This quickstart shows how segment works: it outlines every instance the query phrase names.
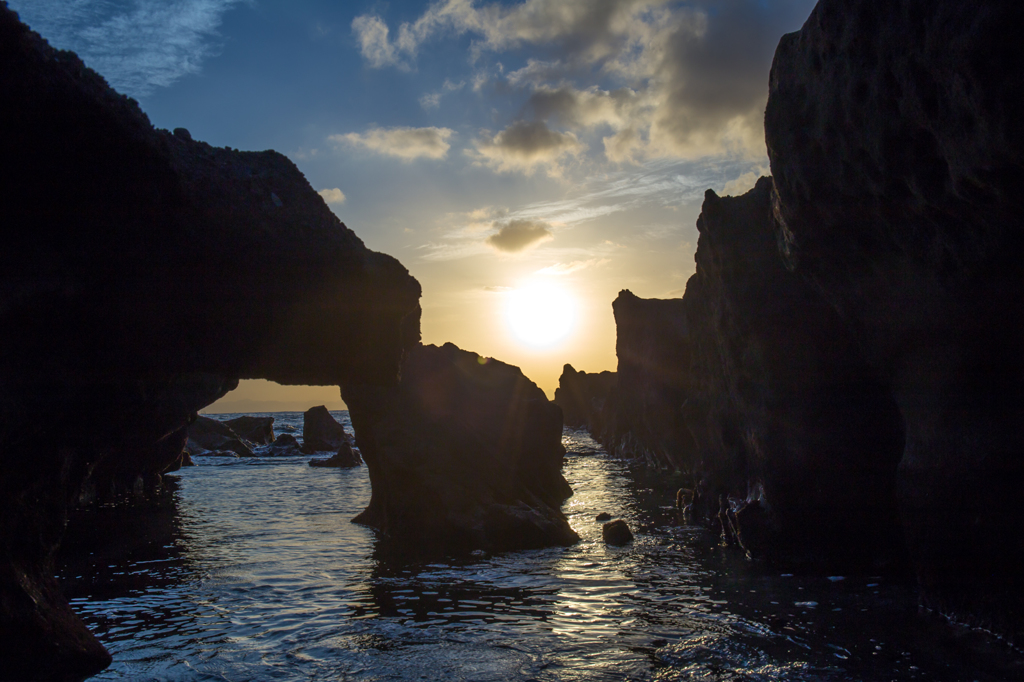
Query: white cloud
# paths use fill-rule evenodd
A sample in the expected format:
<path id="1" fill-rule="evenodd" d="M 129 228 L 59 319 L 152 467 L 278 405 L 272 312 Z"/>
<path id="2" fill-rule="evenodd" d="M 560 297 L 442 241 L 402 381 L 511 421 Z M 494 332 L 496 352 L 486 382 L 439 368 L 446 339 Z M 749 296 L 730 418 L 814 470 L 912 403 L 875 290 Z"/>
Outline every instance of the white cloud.
<path id="1" fill-rule="evenodd" d="M 469 153 L 477 162 L 499 172 L 522 172 L 529 174 L 542 167 L 552 176 L 561 176 L 563 159 L 568 156 L 576 156 L 584 150 L 584 146 L 572 132 L 564 133 L 549 129 L 542 121 L 533 122 L 519 121 L 494 135 L 486 133 L 474 141 L 475 151 Z"/>
<path id="2" fill-rule="evenodd" d="M 609 263 L 611 259 L 603 258 L 592 258 L 585 260 L 577 260 L 566 263 L 559 262 L 536 271 L 535 274 L 542 275 L 562 276 L 572 274 L 579 271 L 593 267 L 597 267 Z"/>
<path id="3" fill-rule="evenodd" d="M 381 154 L 399 158 L 407 162 L 420 158 L 439 160 L 445 158 L 450 147 L 449 140 L 453 134 L 452 129 L 433 127 L 414 128 L 408 127 L 395 127 L 393 128 L 373 128 L 363 133 L 352 133 L 332 135 L 327 139 L 333 142 L 359 147 Z"/>
<path id="4" fill-rule="evenodd" d="M 324 200 L 327 204 L 341 204 L 345 202 L 346 198 L 343 192 L 338 188 L 330 188 L 328 189 L 323 189 L 318 191 L 318 193 Z"/>
<path id="5" fill-rule="evenodd" d="M 223 15 L 238 4 L 248 4 L 249 0 L 178 0 L 174 2 L 159 0 L 137 0 L 129 4 L 119 4 L 101 0 L 33 0 L 10 3 L 24 21 L 57 48 L 75 51 L 87 65 L 105 77 L 112 87 L 134 97 L 144 97 L 160 87 L 167 87 L 182 77 L 200 72 L 203 62 L 219 53 L 219 29 Z"/>
<path id="6" fill-rule="evenodd" d="M 373 68 L 381 68 L 385 66 L 398 66 L 402 64 L 395 47 L 390 42 L 388 38 L 389 30 L 386 24 L 380 17 L 367 15 L 355 17 L 352 23 L 352 29 L 359 41 L 362 55 Z"/>

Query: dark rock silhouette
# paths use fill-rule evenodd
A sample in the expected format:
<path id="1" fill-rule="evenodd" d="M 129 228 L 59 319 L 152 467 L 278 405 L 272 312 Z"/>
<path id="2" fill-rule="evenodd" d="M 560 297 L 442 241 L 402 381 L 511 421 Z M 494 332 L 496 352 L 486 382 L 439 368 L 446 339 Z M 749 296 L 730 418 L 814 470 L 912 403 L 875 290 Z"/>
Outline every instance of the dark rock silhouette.
<path id="1" fill-rule="evenodd" d="M 695 449 L 692 437 L 682 418 L 690 371 L 690 342 L 683 301 L 679 299 L 642 299 L 623 289 L 612 304 L 617 330 L 616 352 L 618 359 L 617 383 L 605 409 L 604 428 L 596 435 L 611 454 L 634 459 L 640 459 L 655 467 L 690 472 L 694 463 Z"/>
<path id="2" fill-rule="evenodd" d="M 285 433 L 277 436 L 265 453 L 269 456 L 300 456 L 304 454 L 300 444 L 293 435 Z"/>
<path id="3" fill-rule="evenodd" d="M 303 418 L 303 452 L 307 454 L 326 451 L 337 451 L 344 444 L 348 442 L 348 437 L 343 428 L 333 417 L 325 406 L 317 406 L 305 411 Z"/>
<path id="4" fill-rule="evenodd" d="M 53 50 L 4 5 L 0 7 L 0 158 L 4 171 L 0 191 L 5 239 L 0 265 L 0 495 L 0 679 L 75 679 L 100 671 L 111 659 L 63 600 L 52 577 L 51 558 L 62 532 L 67 505 L 79 500 L 91 471 L 104 477 L 92 482 L 98 491 L 117 478 L 133 488 L 179 462 L 190 417 L 235 387 L 239 378 L 264 378 L 287 384 L 337 385 L 344 381 L 394 382 L 405 349 L 418 341 L 419 285 L 395 259 L 369 251 L 333 214 L 293 164 L 278 152 L 235 152 L 153 128 L 134 101 L 115 92 L 72 53 Z"/>
<path id="5" fill-rule="evenodd" d="M 229 451 L 243 457 L 253 457 L 254 453 L 251 448 L 226 422 L 203 416 L 198 416 L 194 422 L 188 427 L 188 441 L 187 446 L 189 454 L 204 454 L 204 451 Z"/>
<path id="6" fill-rule="evenodd" d="M 352 448 L 347 441 L 343 441 L 336 454 L 329 458 L 310 460 L 309 466 L 314 467 L 345 468 L 357 467 L 362 464 L 362 460 L 358 453 Z"/>
<path id="7" fill-rule="evenodd" d="M 257 445 L 268 445 L 274 442 L 275 436 L 273 429 L 274 417 L 260 417 L 247 415 L 223 421 L 240 437 L 249 443 Z"/>
<path id="8" fill-rule="evenodd" d="M 880 4 L 821 0 L 800 32 L 783 37 L 774 59 L 766 118 L 766 137 L 774 180 L 777 235 L 788 266 L 818 288 L 852 330 L 869 363 L 890 387 L 906 429 L 898 480 L 899 501 L 912 557 L 922 586 L 925 604 L 957 618 L 985 625 L 1021 642 L 1024 608 L 1024 508 L 1019 502 L 1024 483 L 1024 314 L 1024 270 L 1021 266 L 1024 150 L 1020 112 L 1024 103 L 1024 46 L 1019 39 L 1024 13 L 1021 3 L 905 0 Z"/>
<path id="9" fill-rule="evenodd" d="M 598 514 L 594 519 L 599 522 L 607 521 L 611 521 L 611 516 L 608 512 L 603 512 Z"/>
<path id="10" fill-rule="evenodd" d="M 429 552 L 448 551 L 515 549 L 571 544 L 579 540 L 558 507 L 572 492 L 561 473 L 565 450 L 561 443 L 562 411 L 515 367 L 459 349 L 450 343 L 440 347 L 429 345 L 416 347 L 403 364 L 400 385 L 387 388 L 343 384 L 342 397 L 349 408 L 357 444 L 368 467 L 372 488 L 370 505 L 355 521 L 373 526 L 400 545 Z"/>
<path id="11" fill-rule="evenodd" d="M 719 197 L 708 190 L 698 223 L 697 272 L 688 283 L 684 299 L 693 367 L 684 416 L 698 445 L 702 493 L 691 511 L 711 519 L 720 511 L 719 497 L 728 496 L 739 505 L 763 500 L 770 513 L 771 542 L 758 542 L 759 548 L 791 560 L 805 554 L 809 561 L 865 564 L 898 558 L 901 541 L 895 498 L 896 469 L 902 451 L 902 426 L 895 403 L 861 354 L 854 335 L 812 285 L 786 269 L 776 243 L 771 208 L 771 179 L 763 178 L 743 197 Z"/>
<path id="12" fill-rule="evenodd" d="M 633 535 L 626 521 L 619 519 L 602 524 L 602 537 L 604 542 L 611 545 L 622 546 L 630 543 L 633 539 Z"/>
<path id="13" fill-rule="evenodd" d="M 597 373 L 589 373 L 575 370 L 570 364 L 566 364 L 559 379 L 559 385 L 555 392 L 554 402 L 562 408 L 564 425 L 573 428 L 585 428 L 595 435 L 603 433 L 605 426 L 606 412 L 609 400 L 616 385 L 616 373 L 608 371 Z"/>

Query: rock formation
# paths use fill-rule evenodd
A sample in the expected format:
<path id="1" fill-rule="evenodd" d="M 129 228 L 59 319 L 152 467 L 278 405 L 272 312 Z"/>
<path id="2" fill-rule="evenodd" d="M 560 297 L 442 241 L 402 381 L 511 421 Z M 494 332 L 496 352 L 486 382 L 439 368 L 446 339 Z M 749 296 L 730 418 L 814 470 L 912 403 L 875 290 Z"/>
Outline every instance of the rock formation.
<path id="1" fill-rule="evenodd" d="M 346 440 L 342 442 L 337 453 L 329 458 L 310 460 L 308 464 L 312 467 L 337 468 L 348 468 L 357 467 L 362 464 L 362 459 L 358 452 L 354 450 Z"/>
<path id="2" fill-rule="evenodd" d="M 257 445 L 268 445 L 274 443 L 275 437 L 273 429 L 274 417 L 260 417 L 249 415 L 245 415 L 224 421 L 227 426 L 247 442 Z"/>
<path id="3" fill-rule="evenodd" d="M 110 658 L 70 609 L 52 578 L 51 555 L 61 536 L 67 504 L 77 499 L 91 472 L 113 472 L 129 481 L 154 476 L 179 462 L 191 415 L 232 389 L 240 378 L 264 378 L 287 384 L 337 385 L 345 381 L 394 382 L 405 350 L 418 341 L 419 285 L 395 259 L 370 251 L 332 213 L 294 165 L 278 152 L 244 152 L 215 148 L 186 135 L 154 129 L 134 101 L 115 92 L 72 53 L 53 50 L 2 4 L 0 13 L 0 163 L 5 171 L 0 193 L 5 229 L 0 276 L 0 528 L 0 679 L 73 679 L 99 671 Z"/>
<path id="4" fill-rule="evenodd" d="M 585 428 L 596 436 L 603 433 L 607 405 L 616 385 L 616 373 L 609 371 L 590 373 L 575 370 L 570 364 L 566 364 L 559 379 L 559 386 L 555 391 L 554 402 L 562 408 L 564 425 L 573 428 Z"/>
<path id="5" fill-rule="evenodd" d="M 898 478 L 899 501 L 908 542 L 927 604 L 949 614 L 991 627 L 1021 641 L 1024 615 L 1024 508 L 1020 503 L 1024 470 L 1024 270 L 1021 266 L 1024 162 L 1024 130 L 1019 115 L 1024 103 L 1024 6 L 1019 3 L 906 0 L 885 3 L 821 0 L 800 32 L 783 37 L 773 62 L 765 132 L 776 192 L 773 197 L 778 239 L 790 268 L 818 288 L 852 331 L 867 360 L 889 387 L 905 426 Z"/>
<path id="6" fill-rule="evenodd" d="M 348 437 L 343 428 L 330 413 L 325 406 L 317 406 L 306 411 L 303 416 L 303 451 L 307 454 L 325 451 L 338 451 L 340 447 L 348 442 Z"/>
<path id="7" fill-rule="evenodd" d="M 565 450 L 561 443 L 562 411 L 515 367 L 459 349 L 450 343 L 440 347 L 429 345 L 416 347 L 404 362 L 399 386 L 383 388 L 344 383 L 341 395 L 348 406 L 358 445 L 369 470 L 372 487 L 371 503 L 355 521 L 373 526 L 405 548 L 427 552 L 514 549 L 573 544 L 579 539 L 558 507 L 572 493 L 561 473 Z"/>
<path id="8" fill-rule="evenodd" d="M 225 422 L 200 415 L 188 428 L 188 441 L 186 446 L 190 455 L 200 455 L 207 451 L 229 451 L 243 457 L 253 457 L 254 453 L 249 445 Z"/>
<path id="9" fill-rule="evenodd" d="M 616 386 L 607 405 L 602 430 L 596 434 L 610 453 L 625 457 L 640 459 L 655 467 L 688 472 L 693 468 L 695 452 L 693 441 L 682 417 L 686 400 L 691 360 L 689 335 L 682 299 L 642 299 L 624 289 L 612 304 L 617 332 L 616 351 L 618 359 Z"/>

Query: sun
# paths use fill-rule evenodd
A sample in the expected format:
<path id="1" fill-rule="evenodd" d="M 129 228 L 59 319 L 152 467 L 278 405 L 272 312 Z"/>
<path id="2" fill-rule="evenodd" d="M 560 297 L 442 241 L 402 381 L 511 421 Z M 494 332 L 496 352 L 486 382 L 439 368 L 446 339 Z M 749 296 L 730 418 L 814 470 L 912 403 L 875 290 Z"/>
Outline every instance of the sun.
<path id="1" fill-rule="evenodd" d="M 566 338 L 576 323 L 577 302 L 563 288 L 549 282 L 535 282 L 519 287 L 509 293 L 506 311 L 506 317 L 511 330 L 518 339 L 529 346 L 540 348 L 552 346 Z"/>

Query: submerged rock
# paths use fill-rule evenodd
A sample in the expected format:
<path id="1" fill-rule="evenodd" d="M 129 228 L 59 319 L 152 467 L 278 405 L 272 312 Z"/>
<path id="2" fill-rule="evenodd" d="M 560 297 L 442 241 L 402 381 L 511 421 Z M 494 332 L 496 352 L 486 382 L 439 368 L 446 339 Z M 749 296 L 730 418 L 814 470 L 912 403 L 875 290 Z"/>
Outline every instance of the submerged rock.
<path id="1" fill-rule="evenodd" d="M 53 50 L 3 4 L 0 8 L 0 159 L 5 172 L 0 191 L 5 241 L 0 260 L 0 428 L 0 573 L 0 679 L 77 679 L 100 671 L 110 658 L 68 606 L 52 578 L 51 556 L 61 536 L 67 505 L 78 500 L 90 473 L 97 488 L 116 478 L 130 486 L 158 475 L 179 459 L 189 418 L 236 386 L 239 378 L 263 378 L 286 384 L 337 385 L 344 381 L 394 382 L 405 349 L 418 341 L 419 285 L 394 258 L 370 251 L 338 220 L 292 162 L 277 152 L 235 152 L 153 128 L 136 102 L 113 91 L 72 53 Z"/>
<path id="2" fill-rule="evenodd" d="M 337 451 L 344 444 L 348 442 L 348 437 L 343 428 L 330 413 L 325 406 L 317 406 L 306 411 L 303 416 L 303 451 L 307 454 L 325 451 Z"/>
<path id="3" fill-rule="evenodd" d="M 249 443 L 257 445 L 268 445 L 274 442 L 275 438 L 273 427 L 274 417 L 260 417 L 248 415 L 238 417 L 222 422 L 226 425 L 240 437 Z"/>
<path id="4" fill-rule="evenodd" d="M 309 466 L 314 467 L 346 468 L 357 467 L 362 464 L 362 460 L 360 456 L 347 442 L 343 442 L 336 454 L 330 458 L 310 460 Z"/>
<path id="5" fill-rule="evenodd" d="M 459 349 L 451 343 L 441 346 L 417 346 L 403 364 L 401 384 L 387 389 L 344 383 L 341 394 L 349 408 L 357 443 L 369 469 L 372 491 L 370 505 L 355 521 L 375 527 L 401 545 L 424 552 L 517 549 L 571 544 L 579 540 L 558 507 L 572 492 L 561 473 L 565 450 L 561 443 L 562 411 L 515 367 Z"/>

